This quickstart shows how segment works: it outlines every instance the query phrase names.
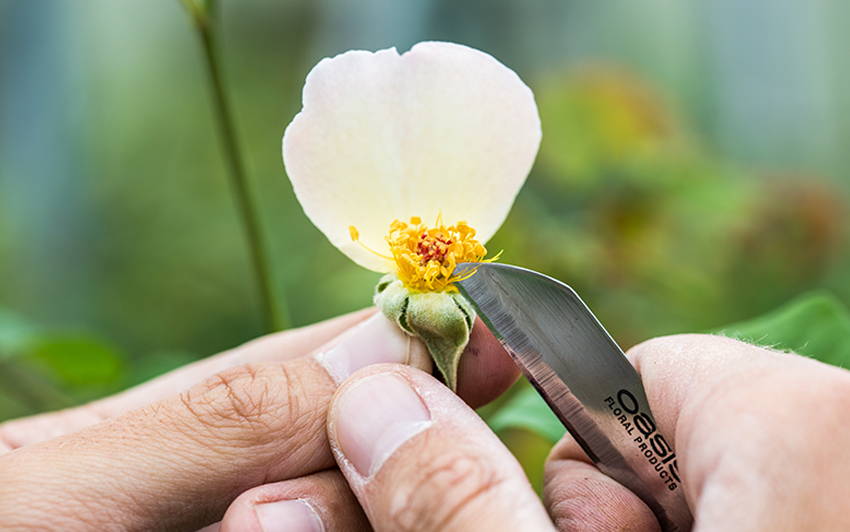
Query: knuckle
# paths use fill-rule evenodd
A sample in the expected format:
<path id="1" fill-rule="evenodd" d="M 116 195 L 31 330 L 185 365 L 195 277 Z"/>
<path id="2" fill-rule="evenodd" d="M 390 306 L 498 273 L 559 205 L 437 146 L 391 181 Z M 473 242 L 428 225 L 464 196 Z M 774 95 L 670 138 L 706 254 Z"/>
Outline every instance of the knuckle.
<path id="1" fill-rule="evenodd" d="M 204 382 L 184 393 L 180 396 L 183 406 L 200 425 L 213 429 L 240 428 L 246 425 L 267 427 L 285 400 L 273 391 L 276 387 L 272 385 L 265 369 L 260 369 L 252 365 L 243 365 L 226 370 L 209 378 Z"/>
<path id="2" fill-rule="evenodd" d="M 324 419 L 320 408 L 322 391 L 312 385 L 297 367 L 291 367 L 286 364 L 258 365 L 247 364 L 228 369 L 213 376 L 180 396 L 179 416 L 187 416 L 189 420 L 184 430 L 192 432 L 193 439 L 208 442 L 211 438 L 220 449 L 250 447 L 258 451 L 263 450 L 276 455 L 300 455 L 324 452 L 323 440 L 325 436 Z M 194 433 L 199 426 L 204 431 L 200 437 Z M 305 456 L 305 460 L 315 460 L 315 457 Z"/>
<path id="3" fill-rule="evenodd" d="M 467 508 L 479 505 L 479 501 L 487 500 L 492 492 L 505 482 L 505 477 L 492 464 L 473 449 L 453 449 L 431 458 L 411 461 L 413 471 L 407 470 L 402 478 L 415 480 L 398 491 L 399 483 L 394 483 L 396 493 L 389 511 L 389 517 L 394 530 L 444 530 L 452 528 L 452 524 L 458 521 Z"/>

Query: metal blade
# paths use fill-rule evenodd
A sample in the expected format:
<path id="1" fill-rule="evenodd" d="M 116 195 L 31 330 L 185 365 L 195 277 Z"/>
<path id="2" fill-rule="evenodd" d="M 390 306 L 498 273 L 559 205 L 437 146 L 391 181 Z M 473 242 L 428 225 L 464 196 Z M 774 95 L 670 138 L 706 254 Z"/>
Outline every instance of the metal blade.
<path id="1" fill-rule="evenodd" d="M 575 439 L 602 471 L 636 493 L 654 511 L 664 530 L 689 530 L 693 521 L 685 501 L 678 473 L 678 461 L 671 441 L 660 434 L 650 410 L 640 378 L 620 348 L 576 293 L 567 285 L 534 271 L 503 264 L 459 264 L 457 271 L 475 267 L 475 274 L 456 285 L 477 309 L 482 318 Z"/>

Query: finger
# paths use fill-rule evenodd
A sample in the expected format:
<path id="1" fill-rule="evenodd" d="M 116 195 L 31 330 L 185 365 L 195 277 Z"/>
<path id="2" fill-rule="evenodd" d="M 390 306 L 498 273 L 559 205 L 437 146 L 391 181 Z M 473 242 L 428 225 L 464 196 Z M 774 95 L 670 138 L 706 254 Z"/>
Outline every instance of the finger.
<path id="1" fill-rule="evenodd" d="M 256 487 L 242 494 L 231 504 L 222 520 L 220 532 L 262 532 L 285 531 L 297 532 L 348 531 L 362 531 L 370 529 L 367 519 L 356 499 L 339 471 L 329 470 L 300 478 Z"/>
<path id="2" fill-rule="evenodd" d="M 241 364 L 288 360 L 306 355 L 332 340 L 346 330 L 360 323 L 374 313 L 374 309 L 369 308 L 306 327 L 269 335 L 249 342 L 239 347 L 182 367 L 119 394 L 78 407 L 11 421 L 0 425 L 0 447 L 17 448 L 66 434 L 134 409 L 145 406 L 163 398 L 180 393 L 191 386 L 216 373 Z"/>
<path id="3" fill-rule="evenodd" d="M 544 502 L 555 525 L 560 531 L 607 531 L 611 530 L 634 531 L 650 531 L 661 530 L 657 520 L 652 512 L 642 500 L 625 487 L 599 471 L 591 462 L 584 451 L 570 435 L 566 434 L 553 449 L 546 463 L 544 486 Z"/>
<path id="4" fill-rule="evenodd" d="M 646 391 L 651 411 L 660 434 L 674 442 L 674 447 L 681 458 L 693 454 L 687 449 L 679 423 L 682 418 L 681 412 L 689 398 L 700 397 L 707 390 L 714 389 L 719 382 L 727 382 L 738 374 L 748 377 L 755 372 L 762 373 L 770 370 L 774 362 L 772 354 L 749 345 L 723 338 L 703 335 L 684 335 L 650 340 L 629 350 L 627 355 L 640 374 Z M 546 465 L 544 495 L 550 514 L 560 529 L 617 529 L 627 523 L 638 523 L 641 529 L 657 529 L 659 525 L 648 507 L 628 489 L 604 475 L 590 463 L 586 455 L 568 433 L 552 451 Z M 685 479 L 686 495 L 693 503 L 695 491 L 689 489 L 698 483 L 692 475 L 680 474 Z"/>
<path id="5" fill-rule="evenodd" d="M 795 363 L 796 357 L 788 357 L 745 343 L 719 336 L 689 334 L 655 338 L 637 345 L 626 352 L 628 358 L 640 375 L 645 389 L 650 408 L 661 433 L 676 441 L 679 428 L 679 421 L 688 402 L 697 400 L 716 387 L 731 380 L 747 380 L 759 374 L 771 373 L 787 362 Z"/>
<path id="6" fill-rule="evenodd" d="M 657 338 L 641 343 L 628 351 L 627 356 L 641 376 L 651 411 L 660 433 L 673 440 L 677 451 L 684 458 L 694 450 L 704 446 L 705 441 L 694 440 L 694 431 L 701 426 L 712 426 L 718 421 L 723 423 L 742 412 L 751 411 L 755 404 L 730 404 L 742 400 L 747 401 L 758 398 L 749 391 L 766 382 L 768 387 L 775 388 L 774 379 L 788 373 L 800 375 L 813 371 L 835 370 L 813 360 L 769 350 L 720 336 L 689 334 Z M 781 390 L 766 390 L 771 398 Z M 693 484 L 696 479 L 686 473 Z"/>
<path id="7" fill-rule="evenodd" d="M 506 391 L 517 379 L 520 373 L 519 369 L 499 342 L 479 317 L 475 322 L 471 334 L 469 343 L 460 360 L 458 371 L 458 393 L 473 409 L 488 403 Z"/>
<path id="8" fill-rule="evenodd" d="M 364 365 L 381 362 L 431 364 L 420 343 L 403 334 L 379 314 L 350 330 L 330 349 L 281 364 L 237 367 L 218 375 L 175 399 L 169 399 L 69 436 L 10 453 L 0 465 L 0 474 L 8 473 L 16 482 L 0 483 L 0 490 L 21 501 L 33 496 L 28 478 L 44 478 L 41 500 L 58 500 L 73 491 L 75 504 L 62 503 L 66 516 L 89 506 L 88 519 L 103 517 L 93 510 L 111 504 L 132 507 L 120 517 L 132 522 L 149 524 L 158 515 L 167 515 L 178 524 L 203 524 L 221 516 L 224 506 L 238 493 L 259 484 L 307 474 L 332 465 L 323 428 L 325 409 L 336 382 Z M 193 480 L 200 477 L 206 480 L 201 486 Z"/>
<path id="9" fill-rule="evenodd" d="M 552 528 L 551 523 L 515 459 L 475 413 L 455 395 L 429 375 L 397 365 L 381 365 L 365 369 L 346 381 L 334 397 L 328 420 L 329 439 L 340 467 L 376 530 L 452 531 L 457 530 L 544 530 Z"/>
<path id="10" fill-rule="evenodd" d="M 407 362 L 416 350 L 424 352 L 422 344 L 406 335 L 382 315 L 376 315 L 347 333 L 336 346 L 323 355 L 324 366 L 314 357 L 303 357 L 280 364 L 240 366 L 219 374 L 175 398 L 171 398 L 67 436 L 7 453 L 0 460 L 0 529 L 29 526 L 44 520 L 59 530 L 71 524 L 62 519 L 85 519 L 93 528 L 168 529 L 197 528 L 221 518 L 228 504 L 239 494 L 257 485 L 307 475 L 333 466 L 325 431 L 326 409 L 336 384 L 325 366 L 332 368 L 334 377 L 341 378 L 365 364 L 384 361 Z M 30 515 L 22 516 L 17 508 L 33 509 Z"/>
<path id="11" fill-rule="evenodd" d="M 681 477 L 688 502 L 697 514 L 697 522 L 711 522 L 717 529 L 732 528 L 743 530 L 802 529 L 815 515 L 827 519 L 838 514 L 836 505 L 816 494 L 830 493 L 838 500 L 849 493 L 845 479 L 850 472 L 850 460 L 841 460 L 850 444 L 842 409 L 828 407 L 850 397 L 850 373 L 801 356 L 777 352 L 722 337 L 702 335 L 682 335 L 651 340 L 629 350 L 629 356 L 641 374 L 651 408 L 661 431 L 673 438 Z M 739 504 L 744 493 L 747 504 Z"/>
<path id="12" fill-rule="evenodd" d="M 273 334 L 249 342 L 239 347 L 177 369 L 124 392 L 82 406 L 0 423 L 0 453 L 70 433 L 123 413 L 178 393 L 216 373 L 241 364 L 286 360 L 300 357 L 317 350 L 326 350 L 333 346 L 340 333 L 361 323 L 375 312 L 375 308 L 368 308 L 307 327 Z M 508 389 L 519 377 L 519 370 L 486 326 L 479 318 L 474 325 L 469 343 L 460 361 L 458 392 L 473 408 L 486 404 Z M 410 361 L 414 367 L 424 367 L 425 360 Z"/>

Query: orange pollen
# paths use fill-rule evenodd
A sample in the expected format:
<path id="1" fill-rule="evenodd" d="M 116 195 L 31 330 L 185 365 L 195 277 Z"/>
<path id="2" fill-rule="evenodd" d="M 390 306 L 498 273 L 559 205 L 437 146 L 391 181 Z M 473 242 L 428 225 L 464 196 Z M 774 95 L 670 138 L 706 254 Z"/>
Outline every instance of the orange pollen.
<path id="1" fill-rule="evenodd" d="M 426 233 L 422 233 L 417 247 L 417 251 L 421 258 L 422 264 L 427 264 L 429 261 L 444 262 L 447 253 L 453 241 L 449 238 L 441 236 L 431 237 Z"/>

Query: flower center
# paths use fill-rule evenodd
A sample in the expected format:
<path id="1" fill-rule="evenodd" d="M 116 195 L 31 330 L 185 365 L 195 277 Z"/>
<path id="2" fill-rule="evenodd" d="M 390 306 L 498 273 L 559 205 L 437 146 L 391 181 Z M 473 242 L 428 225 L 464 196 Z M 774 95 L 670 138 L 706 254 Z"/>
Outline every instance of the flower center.
<path id="1" fill-rule="evenodd" d="M 432 227 L 422 224 L 421 217 L 411 217 L 408 223 L 398 220 L 392 221 L 386 240 L 389 245 L 392 257 L 386 257 L 395 263 L 397 276 L 409 289 L 426 292 L 456 291 L 452 283 L 468 278 L 475 271 L 454 272 L 458 263 L 467 262 L 478 262 L 496 260 L 498 256 L 485 261 L 486 249 L 475 237 L 476 231 L 465 222 L 461 222 L 446 227 L 439 217 Z M 355 227 L 350 227 L 351 238 L 357 242 L 359 236 Z"/>

